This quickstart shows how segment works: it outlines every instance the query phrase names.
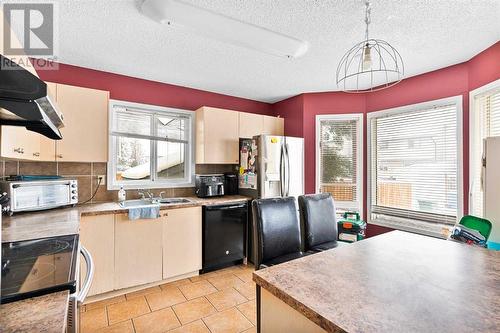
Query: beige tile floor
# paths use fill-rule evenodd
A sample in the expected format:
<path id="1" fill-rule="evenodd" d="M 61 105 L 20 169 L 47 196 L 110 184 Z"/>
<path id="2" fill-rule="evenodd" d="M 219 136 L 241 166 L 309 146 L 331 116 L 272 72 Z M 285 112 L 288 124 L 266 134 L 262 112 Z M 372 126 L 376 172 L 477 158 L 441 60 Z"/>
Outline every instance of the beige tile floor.
<path id="1" fill-rule="evenodd" d="M 82 333 L 96 332 L 137 333 L 161 333 L 166 332 L 181 333 L 220 333 L 256 332 L 256 320 L 255 285 L 252 281 L 253 266 L 245 266 L 241 265 L 227 268 L 195 277 L 141 290 L 124 295 L 89 304 L 82 307 L 81 320 Z"/>

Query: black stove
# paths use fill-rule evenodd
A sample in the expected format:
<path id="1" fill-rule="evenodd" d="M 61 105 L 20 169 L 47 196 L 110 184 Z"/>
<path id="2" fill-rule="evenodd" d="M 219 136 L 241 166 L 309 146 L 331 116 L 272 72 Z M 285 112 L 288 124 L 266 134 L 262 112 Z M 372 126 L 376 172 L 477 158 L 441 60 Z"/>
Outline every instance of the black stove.
<path id="1" fill-rule="evenodd" d="M 59 291 L 68 290 L 72 293 L 76 292 L 78 247 L 79 242 L 78 235 L 68 235 L 34 240 L 2 243 L 1 284 L 1 303 L 6 303 Z"/>

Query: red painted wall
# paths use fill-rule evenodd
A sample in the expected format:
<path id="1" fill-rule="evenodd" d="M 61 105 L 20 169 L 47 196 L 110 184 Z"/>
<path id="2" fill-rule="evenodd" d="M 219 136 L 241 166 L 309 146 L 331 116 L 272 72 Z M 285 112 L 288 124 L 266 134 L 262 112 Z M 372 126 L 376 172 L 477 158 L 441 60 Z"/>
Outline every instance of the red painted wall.
<path id="1" fill-rule="evenodd" d="M 299 95 L 294 97 L 278 102 L 273 105 L 274 115 L 279 116 L 285 119 L 285 132 L 289 136 L 300 137 L 304 137 L 303 128 L 303 114 L 302 110 L 304 109 L 304 95 Z"/>
<path id="2" fill-rule="evenodd" d="M 480 53 L 468 61 L 469 75 L 469 90 L 473 90 L 495 80 L 499 78 L 500 68 L 500 42 L 497 43 Z"/>
<path id="3" fill-rule="evenodd" d="M 315 115 L 321 114 L 364 113 L 364 146 L 366 147 L 366 114 L 370 112 L 454 96 L 462 95 L 463 103 L 463 141 L 464 193 L 468 194 L 469 176 L 469 91 L 500 78 L 500 41 L 490 47 L 466 62 L 406 79 L 397 85 L 388 89 L 377 92 L 362 94 L 349 94 L 341 92 L 331 92 L 307 94 L 302 94 L 304 101 L 302 110 L 295 108 L 286 109 L 287 104 L 280 103 L 280 108 L 275 107 L 275 113 L 281 113 L 285 118 L 285 135 L 291 135 L 287 129 L 293 129 L 293 134 L 302 131 L 305 141 L 305 161 L 306 193 L 315 193 Z M 366 196 L 367 191 L 366 176 L 366 148 L 364 152 L 364 217 L 367 213 Z M 387 231 L 387 228 L 372 228 L 368 234 L 372 235 Z M 468 195 L 464 195 L 464 212 L 468 212 Z"/>
<path id="4" fill-rule="evenodd" d="M 365 113 L 365 96 L 357 94 L 348 94 L 340 92 L 332 92 L 328 93 L 314 93 L 305 95 L 305 103 L 303 127 L 304 127 L 305 165 L 305 193 L 316 193 L 315 182 L 316 172 L 315 168 L 316 154 L 316 126 L 315 128 L 316 115 L 327 114 Z"/>
<path id="5" fill-rule="evenodd" d="M 37 67 L 37 72 L 42 80 L 52 82 L 110 91 L 110 97 L 113 99 L 171 107 L 191 110 L 195 110 L 202 106 L 209 106 L 269 115 L 273 114 L 272 104 L 220 94 L 189 88 L 152 81 L 75 66 L 64 64 L 59 64 L 59 70 L 44 70 Z"/>

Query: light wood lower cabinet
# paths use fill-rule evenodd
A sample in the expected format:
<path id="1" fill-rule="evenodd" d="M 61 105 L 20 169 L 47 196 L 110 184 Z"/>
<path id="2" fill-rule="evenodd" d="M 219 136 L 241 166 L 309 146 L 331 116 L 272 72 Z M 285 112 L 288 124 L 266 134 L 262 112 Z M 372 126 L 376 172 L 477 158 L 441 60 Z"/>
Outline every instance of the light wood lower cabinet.
<path id="1" fill-rule="evenodd" d="M 115 216 L 115 247 L 114 251 L 115 257 L 114 289 L 120 289 L 162 280 L 162 235 L 164 218 L 154 219 L 129 220 L 127 215 L 123 214 L 119 214 Z"/>
<path id="2" fill-rule="evenodd" d="M 95 273 L 91 288 L 89 292 L 89 296 L 103 293 L 114 290 L 114 283 L 115 263 L 114 259 L 115 239 L 115 217 L 112 213 L 111 215 L 85 216 L 81 218 L 80 225 L 80 240 L 82 244 L 91 254 L 93 258 L 95 267 Z M 80 281 L 83 281 L 86 273 L 86 266 L 82 259 L 80 271 Z"/>
<path id="3" fill-rule="evenodd" d="M 80 224 L 80 241 L 94 258 L 95 272 L 89 296 L 163 280 L 170 279 L 200 270 L 202 263 L 202 207 L 190 207 L 176 209 L 162 210 L 160 219 L 129 220 L 126 214 L 112 214 L 92 216 L 82 216 Z M 86 272 L 86 266 L 82 259 L 80 267 L 80 281 L 84 280 Z"/>
<path id="4" fill-rule="evenodd" d="M 165 215 L 163 222 L 163 279 L 166 279 L 200 270 L 202 263 L 202 211 L 201 207 L 186 208 L 169 210 L 161 214 Z"/>

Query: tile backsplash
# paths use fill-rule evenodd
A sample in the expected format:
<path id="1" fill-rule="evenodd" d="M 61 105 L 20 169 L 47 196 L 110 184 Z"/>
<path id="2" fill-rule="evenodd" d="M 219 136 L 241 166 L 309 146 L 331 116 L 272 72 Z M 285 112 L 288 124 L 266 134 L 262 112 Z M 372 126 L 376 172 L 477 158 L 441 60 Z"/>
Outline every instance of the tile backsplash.
<path id="1" fill-rule="evenodd" d="M 107 163 L 71 162 L 36 162 L 14 161 L 6 160 L 0 162 L 0 176 L 5 177 L 11 175 L 57 175 L 74 178 L 78 180 L 79 190 L 79 202 L 82 203 L 90 199 L 93 193 L 97 190 L 95 197 L 90 202 L 94 203 L 101 202 L 117 201 L 117 191 L 111 190 L 107 190 L 106 185 L 102 185 L 97 188 L 98 180 L 98 175 L 107 175 Z M 237 165 L 215 165 L 201 164 L 196 166 L 195 172 L 201 174 L 206 174 L 230 172 L 237 170 Z M 173 197 L 194 196 L 194 187 L 188 187 L 186 188 L 151 189 L 151 191 L 157 195 L 162 191 L 166 193 L 165 197 Z M 131 190 L 127 190 L 127 199 L 139 198 L 137 191 Z"/>

